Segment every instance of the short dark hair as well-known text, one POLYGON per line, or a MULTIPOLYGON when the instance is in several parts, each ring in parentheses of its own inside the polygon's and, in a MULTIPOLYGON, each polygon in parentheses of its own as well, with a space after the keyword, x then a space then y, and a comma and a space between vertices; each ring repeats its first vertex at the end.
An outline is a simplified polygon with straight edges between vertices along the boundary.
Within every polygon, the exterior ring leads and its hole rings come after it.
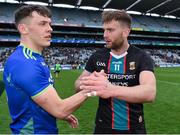
POLYGON ((130 15, 128 13, 127 14, 125 10, 116 10, 112 11, 103 11, 102 14, 102 22, 105 23, 109 22, 113 20, 125 23, 125 25, 126 23, 128 27, 131 28, 131 23, 132 19, 130 15))
POLYGON ((22 6, 15 11, 15 22, 16 26, 18 25, 20 21, 27 17, 31 17, 32 16, 32 12, 36 11, 38 14, 42 16, 51 18, 52 17, 51 12, 47 7, 39 5, 24 5, 26 6, 22 6))

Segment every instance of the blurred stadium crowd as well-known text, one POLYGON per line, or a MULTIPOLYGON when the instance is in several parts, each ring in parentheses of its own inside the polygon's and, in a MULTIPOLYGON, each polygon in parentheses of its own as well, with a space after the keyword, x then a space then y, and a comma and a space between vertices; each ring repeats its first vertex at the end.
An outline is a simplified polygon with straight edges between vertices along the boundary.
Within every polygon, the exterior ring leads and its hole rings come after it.
MULTIPOLYGON (((59 63, 62 65, 70 65, 72 68, 77 69, 83 69, 88 59, 91 55, 93 53, 98 49, 100 49, 101 48, 87 47, 76 48, 74 47, 50 47, 46 49, 45 49, 43 53, 43 55, 45 58, 47 64, 52 68, 54 67, 55 63, 59 63)), ((145 49, 146 52, 150 54, 153 60, 154 60, 155 66, 159 67, 160 66, 165 66, 173 64, 180 64, 180 50, 170 49, 145 49)), ((14 51, 15 47, 8 47, 10 48, 5 47, 1 47, 0 50, 0 68, 2 69, 6 59, 7 59, 10 54, 14 51)))

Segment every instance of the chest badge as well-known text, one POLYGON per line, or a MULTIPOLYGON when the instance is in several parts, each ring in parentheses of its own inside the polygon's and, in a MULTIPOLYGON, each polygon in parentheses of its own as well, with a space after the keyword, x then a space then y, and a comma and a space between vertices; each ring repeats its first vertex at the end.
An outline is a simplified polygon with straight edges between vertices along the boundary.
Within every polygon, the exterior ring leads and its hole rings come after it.
POLYGON ((130 62, 129 64, 129 68, 130 70, 134 70, 135 68, 135 62, 130 62))

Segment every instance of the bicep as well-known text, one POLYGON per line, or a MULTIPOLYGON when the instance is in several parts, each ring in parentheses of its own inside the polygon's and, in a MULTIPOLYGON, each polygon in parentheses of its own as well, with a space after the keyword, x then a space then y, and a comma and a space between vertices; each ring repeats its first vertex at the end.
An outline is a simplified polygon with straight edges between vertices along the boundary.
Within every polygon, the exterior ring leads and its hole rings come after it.
POLYGON ((62 100, 58 95, 55 89, 51 84, 50 86, 49 86, 43 90, 40 94, 37 95, 32 97, 32 100, 41 107, 45 110, 52 115, 56 117, 58 117, 58 115, 59 115, 57 110, 60 105, 62 100))
POLYGON ((143 89, 143 92, 141 91, 143 94, 142 94, 144 98, 144 100, 142 101, 149 102, 153 102, 155 100, 156 94, 156 80, 153 72, 149 71, 142 71, 140 74, 140 86, 142 91, 143 89))
POLYGON ((141 86, 142 85, 156 85, 156 80, 153 72, 149 71, 142 71, 140 74, 139 81, 141 86))

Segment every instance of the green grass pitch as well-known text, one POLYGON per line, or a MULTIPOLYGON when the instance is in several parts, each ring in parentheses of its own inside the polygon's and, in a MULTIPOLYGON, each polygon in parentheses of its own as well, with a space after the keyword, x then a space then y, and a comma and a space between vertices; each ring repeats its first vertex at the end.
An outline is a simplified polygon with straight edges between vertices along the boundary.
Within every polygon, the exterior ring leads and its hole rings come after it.
MULTIPOLYGON (((145 118, 147 130, 148 133, 171 133, 176 134, 180 133, 180 108, 179 104, 180 94, 180 68, 156 68, 155 73, 157 81, 157 95, 156 99, 154 103, 146 103, 144 106, 145 118)), ((97 97, 93 98, 89 98, 76 112, 72 113, 77 116, 79 120, 79 127, 76 129, 71 129, 68 124, 63 121, 59 120, 57 122, 60 133, 64 133, 69 134, 67 133, 78 134, 84 134, 93 133, 94 126, 94 122, 98 101, 97 97)), ((61 71, 61 75, 59 79, 55 79, 55 86, 59 94, 62 98, 66 98, 74 93, 74 82, 79 75, 83 71, 77 70, 73 70, 69 71, 61 71)), ((11 121, 9 114, 6 98, 5 91, 0 98, 0 134, 7 134, 11 133, 9 128, 9 124, 11 121)), ((2 73, 0 73, 0 79, 2 79, 2 73)))

